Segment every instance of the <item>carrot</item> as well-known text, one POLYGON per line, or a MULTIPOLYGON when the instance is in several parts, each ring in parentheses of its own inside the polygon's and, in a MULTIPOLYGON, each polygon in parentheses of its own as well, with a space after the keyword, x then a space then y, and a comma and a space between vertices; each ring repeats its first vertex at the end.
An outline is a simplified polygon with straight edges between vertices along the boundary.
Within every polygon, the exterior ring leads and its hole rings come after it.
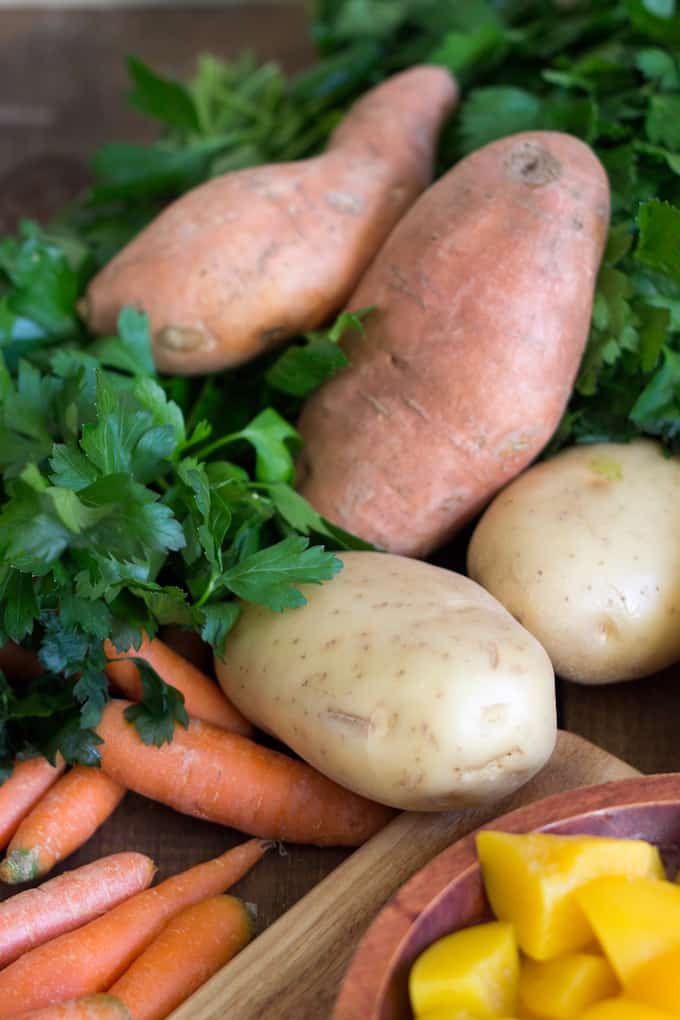
POLYGON ((109 678, 130 700, 139 701, 143 695, 141 678, 136 663, 124 660, 134 657, 142 659, 152 666, 163 680, 184 694, 186 711, 191 716, 206 721, 230 731, 249 736, 253 731, 252 726, 228 700, 215 682, 163 642, 156 638, 150 640, 145 635, 139 649, 131 648, 120 652, 108 639, 104 644, 105 653, 109 659, 118 659, 123 661, 111 661, 106 669, 109 678))
POLYGON ((127 1006, 133 1020, 163 1020, 245 946, 252 936, 252 922, 245 905, 238 899, 228 896, 216 896, 186 908, 169 921, 157 937, 113 986, 109 991, 127 1006))
POLYGON ((176 727, 172 742, 159 747, 144 745, 133 727, 123 718, 127 702, 113 700, 107 704, 97 731, 104 741, 100 748, 103 769, 118 782, 143 795, 166 804, 186 814, 227 825, 265 838, 320 845, 359 845, 380 829, 394 813, 335 784, 307 764, 197 720, 191 720, 187 729, 176 727))
POLYGON ((12 775, 0 786, 0 850, 6 846, 16 831, 21 822, 47 790, 58 780, 66 767, 63 759, 59 755, 55 767, 45 757, 37 756, 14 764, 12 775))
POLYGON ((131 1020, 129 1011, 119 999, 107 994, 82 997, 78 999, 22 1014, 12 1020, 131 1020))
POLYGON ((86 925, 56 938, 26 953, 0 972, 0 1020, 8 1020, 21 1010, 36 1009, 55 1003, 109 989, 113 984, 158 934, 170 918, 187 906, 223 892, 238 881, 264 854, 269 845, 258 840, 249 840, 217 858, 198 865, 132 897, 86 925))
POLYGON ((37 888, 24 891, 0 903, 0 968, 5 966, 32 948, 87 923, 107 910, 150 885, 155 871, 155 865, 149 857, 135 852, 122 852, 107 856, 50 880, 37 888))
POLYGON ((72 769, 49 790, 22 821, 9 844, 6 857, 0 866, 0 880, 12 884, 35 879, 45 874, 58 862, 80 847, 113 812, 124 795, 125 789, 99 769, 78 765, 72 769))

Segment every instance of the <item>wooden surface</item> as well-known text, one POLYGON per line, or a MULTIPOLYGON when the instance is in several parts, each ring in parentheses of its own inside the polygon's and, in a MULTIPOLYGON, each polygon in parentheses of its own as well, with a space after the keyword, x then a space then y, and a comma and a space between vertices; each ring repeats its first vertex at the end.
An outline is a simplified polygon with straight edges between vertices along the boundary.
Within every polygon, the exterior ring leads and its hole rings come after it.
MULTIPOLYGON (((637 775, 631 767, 572 734, 561 732, 552 759, 543 771, 513 797, 482 810, 433 814, 403 813, 368 842, 248 947, 174 1015, 173 1020, 269 1020, 325 1020, 329 1017, 345 970, 361 936, 378 911, 399 886, 447 846, 498 814, 564 790, 637 775)), ((347 1020, 363 1020, 362 1012, 346 1013, 347 1020)))
MULTIPOLYGON (((141 140, 152 137, 153 128, 126 106, 123 56, 134 51, 162 72, 189 75, 200 52, 211 51, 228 58, 249 47, 262 58, 278 57, 289 70, 301 68, 312 57, 302 5, 275 4, 231 6, 220 10, 118 11, 0 11, 0 237, 25 216, 45 219, 82 188, 87 180, 87 158, 99 143, 114 139, 141 140)), ((559 688, 560 725, 588 738, 647 773, 680 769, 678 730, 678 669, 659 678, 605 688, 582 688, 562 683, 559 688)), ((115 815, 83 851, 69 860, 69 867, 117 849, 136 847, 151 854, 159 863, 161 877, 217 853, 240 839, 236 834, 182 817, 129 794, 115 815)), ((306 893, 347 856, 345 852, 292 847, 285 856, 272 855, 238 886, 238 894, 257 904, 261 931, 306 893)), ((445 554, 438 561, 456 563, 445 554)))
MULTIPOLYGON (((405 978, 420 953, 442 936, 489 918, 489 905, 486 898, 473 834, 449 846, 401 888, 369 928, 350 966, 333 1014, 333 1020, 403 1020, 411 1015, 405 978)), ((493 820, 485 828, 521 834, 538 830, 563 835, 584 834, 608 838, 644 839, 658 847, 669 878, 675 877, 680 849, 680 774, 628 778, 587 789, 573 790, 531 803, 493 820)))

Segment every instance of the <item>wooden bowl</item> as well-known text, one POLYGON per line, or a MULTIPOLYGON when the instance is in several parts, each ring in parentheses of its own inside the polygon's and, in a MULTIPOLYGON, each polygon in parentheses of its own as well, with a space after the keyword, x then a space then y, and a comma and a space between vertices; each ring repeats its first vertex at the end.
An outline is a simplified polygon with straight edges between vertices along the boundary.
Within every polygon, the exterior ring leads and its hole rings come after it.
MULTIPOLYGON (((425 948, 441 936, 491 917, 483 889, 474 833, 441 852, 431 863, 413 876, 385 906, 363 938, 349 968, 333 1014, 333 1020, 409 1020, 412 1016, 407 993, 408 976, 412 963, 425 948)), ((550 797, 497 818, 483 828, 519 833, 537 830, 563 834, 582 834, 645 839, 657 845, 671 874, 680 860, 680 773, 611 782, 550 797)))

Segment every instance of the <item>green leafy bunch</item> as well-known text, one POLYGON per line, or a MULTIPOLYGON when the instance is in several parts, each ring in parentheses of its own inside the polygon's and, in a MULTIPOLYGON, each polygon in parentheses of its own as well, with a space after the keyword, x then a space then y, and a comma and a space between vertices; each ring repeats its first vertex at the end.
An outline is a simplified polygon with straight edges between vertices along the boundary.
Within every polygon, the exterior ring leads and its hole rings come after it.
POLYGON ((567 443, 630 439, 641 434, 659 437, 670 450, 680 450, 680 13, 674 0, 460 0, 448 3, 427 0, 317 0, 315 34, 324 54, 337 56, 372 38, 381 45, 383 74, 423 60, 449 67, 464 85, 461 105, 444 136, 438 168, 443 172, 464 155, 500 137, 519 131, 541 129, 565 131, 581 138, 593 147, 610 175, 613 225, 598 285, 590 337, 572 399, 549 452, 567 443))
MULTIPOLYGON (((0 362, 0 467, 4 495, 0 508, 0 646, 7 640, 34 647, 46 674, 33 684, 29 698, 17 699, 4 680, 0 689, 0 760, 36 748, 90 764, 98 759, 95 729, 108 695, 103 642, 110 638, 119 650, 138 647, 143 632, 152 637, 161 624, 194 627, 219 655, 239 612, 238 597, 280 611, 306 602, 299 586, 331 579, 341 564, 325 547, 340 549, 366 546, 325 521, 291 486, 299 435, 273 404, 297 408, 301 396, 346 363, 337 343, 346 328, 361 327, 361 318, 345 313, 327 333, 315 332, 256 370, 198 381, 159 378, 155 372, 146 317, 130 308, 121 312, 117 335, 84 342, 72 304, 78 292, 78 263, 70 264, 35 225, 26 225, 23 240, 12 245, 13 264, 54 259, 32 276, 9 275, 5 302, 11 316, 23 311, 52 330, 27 342, 10 329, 3 337, 4 360, 0 362)), ((130 712, 144 739, 167 738, 175 721, 186 721, 181 697, 145 668, 143 706, 130 712)))

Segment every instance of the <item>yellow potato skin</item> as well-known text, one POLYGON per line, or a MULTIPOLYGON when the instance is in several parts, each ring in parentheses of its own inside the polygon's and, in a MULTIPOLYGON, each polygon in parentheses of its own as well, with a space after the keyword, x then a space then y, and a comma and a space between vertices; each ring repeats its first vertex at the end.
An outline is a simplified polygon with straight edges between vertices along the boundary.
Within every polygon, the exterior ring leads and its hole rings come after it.
POLYGON ((620 996, 598 1003, 581 1014, 578 1020, 673 1020, 672 1014, 652 1008, 624 996, 620 996))
POLYGON ((618 982, 612 968, 603 956, 585 953, 572 953, 541 963, 526 958, 521 964, 519 984, 519 995, 521 1004, 540 1020, 574 1020, 583 1010, 597 1002, 615 995, 620 990, 618 982))
POLYGON ((553 750, 556 730, 553 670, 543 649, 490 595, 469 579, 426 563, 381 553, 351 552, 342 554, 343 570, 329 584, 303 587, 308 605, 281 614, 247 603, 228 641, 225 661, 215 660, 218 678, 229 699, 255 724, 278 737, 315 767, 335 781, 370 798, 398 808, 439 811, 496 800, 518 788, 544 764, 553 750))
POLYGON ((515 924, 519 947, 535 960, 547 960, 565 953, 585 948, 593 941, 593 931, 576 898, 575 890, 601 875, 637 875, 662 877, 663 869, 657 849, 644 841, 584 836, 561 836, 541 833, 515 834, 487 830, 478 834, 476 842, 487 896, 496 917, 515 924))
POLYGON ((620 979, 626 988, 638 970, 651 959, 680 946, 680 886, 660 879, 623 877, 611 875, 594 880, 576 891, 575 899, 620 979))
POLYGON ((417 1017, 435 1009, 467 1010, 469 1014, 482 1018, 501 1017, 513 1013, 516 1008, 519 959, 514 931, 511 925, 496 921, 467 928, 440 939, 423 952, 414 964, 409 977, 409 993, 413 1009, 417 1017))
POLYGON ((496 597, 545 647, 558 675, 587 684, 602 684, 646 676, 680 660, 680 456, 666 457, 657 441, 637 440, 628 444, 598 444, 571 448, 531 468, 503 490, 482 516, 468 548, 468 573, 496 597))

